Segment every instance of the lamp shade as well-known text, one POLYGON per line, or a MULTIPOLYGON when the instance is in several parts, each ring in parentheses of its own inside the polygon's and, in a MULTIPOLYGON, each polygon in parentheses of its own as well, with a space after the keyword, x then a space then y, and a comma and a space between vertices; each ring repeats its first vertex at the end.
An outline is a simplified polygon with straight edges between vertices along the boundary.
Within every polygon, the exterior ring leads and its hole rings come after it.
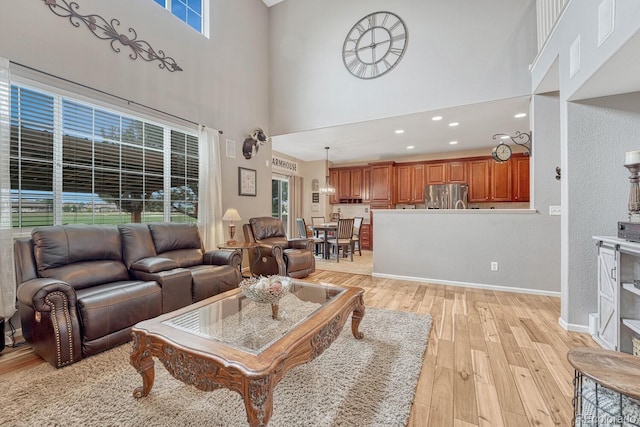
POLYGON ((223 216, 222 220, 227 221, 238 221, 242 220, 238 212, 235 208, 228 208, 223 216))

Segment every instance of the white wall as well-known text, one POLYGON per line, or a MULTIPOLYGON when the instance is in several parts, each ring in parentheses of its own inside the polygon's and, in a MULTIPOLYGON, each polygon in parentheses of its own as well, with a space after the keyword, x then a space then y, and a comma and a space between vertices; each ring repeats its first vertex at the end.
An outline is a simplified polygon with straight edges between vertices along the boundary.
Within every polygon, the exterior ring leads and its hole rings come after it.
POLYGON ((557 95, 534 95, 531 106, 532 128, 531 184, 532 188, 531 211, 486 210, 452 211, 374 210, 374 258, 373 273, 377 276, 485 287, 501 290, 560 295, 560 216, 549 216, 549 206, 560 205, 560 182, 555 179, 555 168, 560 162, 560 142, 559 103, 557 95), (497 272, 489 271, 492 260, 500 264, 497 272))
MULTIPOLYGON (((221 141, 224 207, 236 207, 243 218, 270 213, 271 185, 271 168, 265 164, 270 159, 271 147, 265 145, 251 161, 242 157, 241 144, 251 128, 259 126, 269 133, 268 100, 268 8, 259 0, 211 0, 211 38, 207 39, 170 14, 151 0, 78 0, 80 14, 97 14, 109 20, 116 18, 120 20, 119 32, 126 33, 130 27, 135 29, 139 39, 148 41, 153 47, 174 58, 184 71, 172 73, 158 68, 157 63, 130 59, 126 47, 120 46, 121 53, 112 52, 108 41, 98 39, 82 24, 76 29, 67 19, 55 16, 41 0, 4 1, 0 21, 0 56, 21 64, 140 103, 177 116, 223 130, 221 141), (238 196, 237 166, 258 170, 258 197, 238 196), (225 157, 225 139, 236 141, 236 159, 225 157)), ((75 91, 94 96, 91 91, 57 82, 75 91)), ((125 107, 136 108, 105 96, 106 101, 125 107)), ((154 115, 152 111, 139 108, 143 113, 154 115)), ((30 73, 35 78, 46 79, 37 73, 30 73)), ((15 73, 25 73, 17 67, 12 67, 15 73)))
POLYGON ((640 44, 640 2, 633 0, 620 0, 580 1, 572 0, 569 4, 542 52, 537 57, 532 69, 533 92, 547 86, 547 81, 557 81, 559 93, 560 147, 562 172, 561 195, 563 210, 561 229, 561 322, 571 329, 584 328, 588 321, 588 313, 597 311, 597 283, 595 242, 590 238, 594 235, 616 235, 617 221, 626 220, 626 203, 628 196, 628 174, 622 166, 625 151, 639 149, 638 117, 640 98, 635 91, 640 90, 640 82, 637 78, 640 68, 637 52, 640 44), (600 40, 599 34, 605 34, 600 26, 600 9, 615 5, 612 32, 606 39, 600 40), (571 45, 580 37, 580 48, 572 61, 570 54, 571 45), (630 94, 597 99, 588 99, 597 96, 618 94, 626 92, 630 94))
POLYGON ((280 3, 270 9, 271 96, 270 103, 271 125, 274 135, 461 105, 530 94, 530 76, 528 68, 536 53, 535 0, 493 0, 488 8, 487 3, 473 0, 408 0, 392 2, 381 0, 296 0, 280 3), (345 37, 354 24, 368 14, 380 10, 389 10, 399 15, 408 27, 408 48, 400 63, 390 72, 374 80, 361 80, 348 73, 343 64, 341 51, 345 37))

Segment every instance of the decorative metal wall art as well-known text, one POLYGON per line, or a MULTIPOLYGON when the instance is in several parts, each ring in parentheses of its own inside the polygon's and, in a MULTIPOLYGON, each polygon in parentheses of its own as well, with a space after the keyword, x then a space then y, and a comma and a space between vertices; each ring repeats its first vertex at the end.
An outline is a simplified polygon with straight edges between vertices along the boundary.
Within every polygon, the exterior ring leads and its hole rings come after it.
POLYGON ((94 14, 82 15, 77 12, 79 8, 78 3, 65 0, 44 0, 45 3, 54 14, 61 17, 68 18, 70 23, 75 27, 79 27, 81 23, 85 24, 88 29, 98 38, 104 40, 111 40, 111 49, 118 54, 121 50, 117 43, 125 47, 129 47, 131 50, 129 57, 133 60, 140 58, 147 62, 156 61, 160 62, 158 65, 160 69, 166 69, 171 72, 178 71, 183 71, 173 58, 166 56, 162 50, 157 51, 146 41, 137 39, 138 35, 132 27, 128 29, 129 35, 119 33, 116 27, 120 25, 120 21, 114 18, 109 21, 98 15, 94 14))

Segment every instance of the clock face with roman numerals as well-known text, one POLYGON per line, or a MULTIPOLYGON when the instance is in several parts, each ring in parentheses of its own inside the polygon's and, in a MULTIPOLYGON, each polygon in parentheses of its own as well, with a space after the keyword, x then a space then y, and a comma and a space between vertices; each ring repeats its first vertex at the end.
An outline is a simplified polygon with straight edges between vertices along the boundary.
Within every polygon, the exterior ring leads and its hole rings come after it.
POLYGON ((356 23, 348 33, 344 42, 342 52, 344 65, 351 74, 362 79, 373 79, 381 76, 393 69, 399 62, 405 53, 408 43, 408 35, 406 25, 400 17, 393 13, 384 11, 369 14, 356 23))

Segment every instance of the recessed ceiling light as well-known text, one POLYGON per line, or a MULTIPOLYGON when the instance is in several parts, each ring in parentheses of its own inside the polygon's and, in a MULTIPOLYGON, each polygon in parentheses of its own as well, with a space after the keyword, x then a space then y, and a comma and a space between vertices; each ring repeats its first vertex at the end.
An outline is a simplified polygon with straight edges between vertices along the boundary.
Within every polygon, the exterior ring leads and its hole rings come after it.
POLYGON ((443 117, 441 116, 436 116, 432 117, 432 119, 433 121, 437 121, 442 120, 443 117))
POLYGON ((527 116, 527 114, 525 113, 519 113, 513 116, 516 118, 522 118, 527 116))
POLYGON ((449 143, 450 145, 454 145, 458 144, 458 141, 450 141, 449 143))
POLYGON ((448 126, 453 127, 457 126, 460 124, 457 122, 452 122, 448 124, 450 125, 448 126))
POLYGON ((504 135, 499 138, 501 139, 508 139, 511 137, 507 135, 504 135))
POLYGON ((396 134, 400 134, 404 133, 404 130, 402 129, 399 129, 395 130, 395 132, 396 134))
POLYGON ((409 145, 411 146, 407 146, 406 149, 410 150, 415 148, 415 146, 409 145))

